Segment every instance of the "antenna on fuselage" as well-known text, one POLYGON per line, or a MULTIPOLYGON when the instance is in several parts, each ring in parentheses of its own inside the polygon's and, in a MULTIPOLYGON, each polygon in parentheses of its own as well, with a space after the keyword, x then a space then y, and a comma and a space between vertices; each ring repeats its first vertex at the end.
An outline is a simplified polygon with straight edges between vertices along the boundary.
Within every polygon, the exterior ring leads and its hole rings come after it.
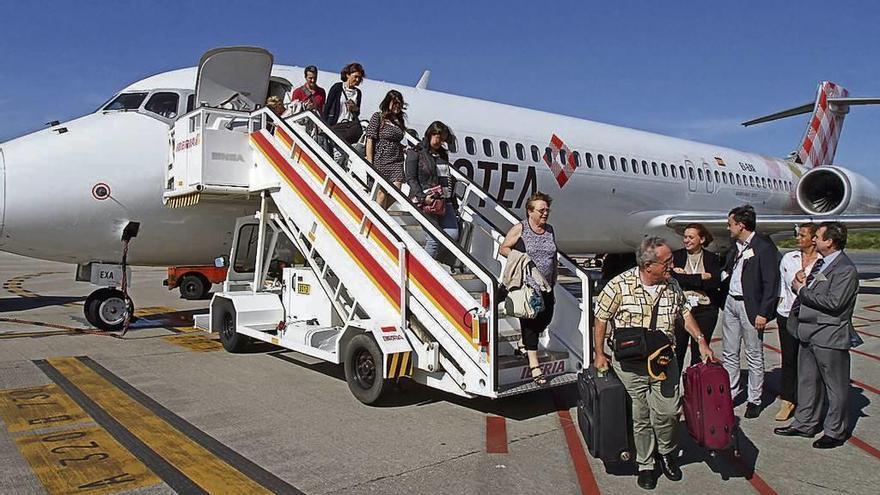
POLYGON ((419 89, 427 89, 428 82, 431 74, 431 70, 425 70, 414 88, 419 89))

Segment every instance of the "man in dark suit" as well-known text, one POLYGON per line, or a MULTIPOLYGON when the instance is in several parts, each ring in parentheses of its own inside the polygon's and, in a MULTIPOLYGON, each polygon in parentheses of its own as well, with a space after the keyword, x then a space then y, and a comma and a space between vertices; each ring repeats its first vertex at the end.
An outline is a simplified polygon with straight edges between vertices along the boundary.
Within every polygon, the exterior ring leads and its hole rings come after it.
POLYGON ((777 435, 813 437, 824 428, 824 435, 812 444, 814 448, 834 448, 843 444, 849 436, 848 425, 848 399, 850 383, 850 349, 853 341, 859 341, 851 322, 858 292, 858 273, 856 267, 843 251, 847 240, 847 228, 839 222, 823 222, 819 227, 816 237, 817 249, 823 257, 816 262, 808 275, 801 271, 796 276, 791 288, 798 294, 789 317, 788 329, 799 340, 798 373, 798 402, 793 421, 788 427, 774 429, 777 435), (822 411, 827 397, 828 407, 823 422, 822 411))
POLYGON ((728 229, 734 244, 728 251, 723 278, 728 293, 724 306, 722 356, 723 364, 730 377, 730 392, 735 398, 740 391, 740 344, 744 342, 748 368, 748 382, 747 405, 744 417, 755 418, 760 414, 764 376, 763 333, 766 326, 775 316, 775 309, 779 293, 779 251, 769 237, 756 233, 756 216, 753 207, 745 205, 731 210, 728 217, 728 229))

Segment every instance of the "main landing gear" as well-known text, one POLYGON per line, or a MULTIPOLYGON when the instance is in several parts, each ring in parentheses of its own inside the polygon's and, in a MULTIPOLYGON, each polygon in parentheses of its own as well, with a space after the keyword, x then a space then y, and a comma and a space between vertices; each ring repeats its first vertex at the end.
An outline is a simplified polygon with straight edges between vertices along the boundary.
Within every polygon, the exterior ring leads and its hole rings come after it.
POLYGON ((84 304, 84 314, 87 321, 92 325, 103 331, 117 331, 122 329, 125 321, 126 307, 129 315, 133 315, 134 311, 134 306, 131 298, 124 296, 123 292, 115 288, 105 287, 92 292, 87 298, 84 304))

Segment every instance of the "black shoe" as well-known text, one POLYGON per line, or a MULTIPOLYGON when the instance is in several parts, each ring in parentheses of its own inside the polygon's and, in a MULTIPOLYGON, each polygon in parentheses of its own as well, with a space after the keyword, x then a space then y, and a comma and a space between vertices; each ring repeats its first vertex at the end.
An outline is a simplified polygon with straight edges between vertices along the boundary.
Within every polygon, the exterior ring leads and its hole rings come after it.
POLYGON ((680 481, 682 478, 682 473, 678 465, 673 452, 663 455, 662 454, 658 456, 662 472, 670 481, 680 481))
POLYGON ((798 436, 808 438, 812 438, 819 432, 815 431, 811 432, 803 431, 791 426, 787 426, 785 427, 778 427, 773 430, 774 434, 782 436, 798 436))
POLYGON ((750 419, 758 418, 761 412, 761 406, 750 402, 748 402, 746 408, 745 412, 744 417, 750 419))
POLYGON ((846 442, 846 438, 840 439, 836 439, 831 437, 824 435, 817 440, 813 442, 812 447, 819 449, 828 449, 835 448, 841 446, 846 442))
POLYGON ((647 490, 652 490, 656 488, 657 480, 654 475, 653 470, 640 470, 638 476, 637 482, 640 487, 647 490))

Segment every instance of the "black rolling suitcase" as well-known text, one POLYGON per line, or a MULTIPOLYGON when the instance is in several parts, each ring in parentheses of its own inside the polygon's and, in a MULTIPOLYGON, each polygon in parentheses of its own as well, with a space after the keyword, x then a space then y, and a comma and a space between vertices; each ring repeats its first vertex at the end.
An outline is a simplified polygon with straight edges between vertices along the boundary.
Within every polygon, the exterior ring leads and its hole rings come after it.
POLYGON ((617 471, 632 465, 635 451, 632 436, 631 401, 622 383, 612 369, 599 377, 595 368, 591 367, 580 372, 578 378, 579 399, 578 404, 578 424, 591 456, 602 460, 607 471, 617 471))

